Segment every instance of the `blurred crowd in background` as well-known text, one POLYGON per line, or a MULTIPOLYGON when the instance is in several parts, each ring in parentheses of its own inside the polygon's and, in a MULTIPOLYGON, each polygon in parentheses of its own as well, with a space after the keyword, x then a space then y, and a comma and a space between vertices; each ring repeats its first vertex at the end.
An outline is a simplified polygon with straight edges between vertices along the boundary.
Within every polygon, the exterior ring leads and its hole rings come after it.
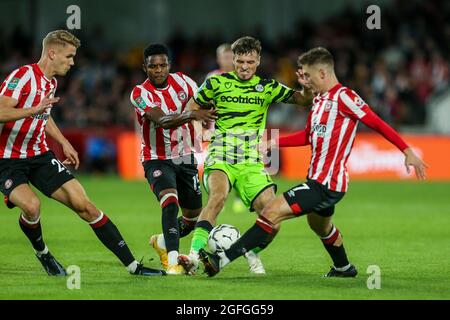
MULTIPOLYGON (((369 30, 365 28, 366 12, 354 12, 349 8, 317 25, 303 20, 288 34, 280 35, 274 43, 265 39, 264 35, 257 31, 253 35, 262 41, 263 48, 262 63, 257 73, 264 77, 272 77, 290 86, 296 86, 296 58, 304 51, 315 46, 324 45, 334 54, 338 78, 343 84, 355 89, 374 109, 384 120, 397 127, 403 125, 423 125, 426 118, 426 100, 447 87, 449 82, 449 42, 441 39, 450 39, 450 16, 449 7, 443 0, 414 3, 407 1, 398 1, 395 6, 383 8, 381 30, 369 30)), ((134 112, 128 99, 133 86, 146 79, 141 67, 144 43, 124 52, 116 52, 104 37, 99 26, 91 34, 79 33, 83 45, 77 53, 75 66, 68 77, 59 80, 58 96, 62 98, 60 105, 53 110, 53 116, 62 127, 110 126, 115 125, 133 128, 134 124, 134 112)), ((235 40, 218 37, 213 39, 200 35, 192 39, 185 36, 182 30, 176 30, 167 42, 171 50, 172 71, 182 71, 201 84, 208 72, 216 68, 215 49, 220 43, 235 40)), ((0 75, 3 80, 14 68, 37 60, 40 53, 40 44, 31 45, 30 37, 18 27, 10 34, 0 34, 0 75)), ((272 108, 268 121, 270 126, 291 130, 300 129, 304 124, 304 113, 294 108, 272 108)))
MULTIPOLYGON (((450 4, 444 0, 409 2, 397 0, 394 5, 382 8, 381 30, 370 30, 366 28, 367 12, 356 12, 349 7, 317 25, 302 18, 289 34, 280 34, 275 41, 269 41, 257 26, 251 35, 260 39, 263 47, 262 61, 257 73, 261 76, 274 78, 289 86, 296 87, 296 61, 299 54, 315 46, 324 46, 334 54, 337 74, 340 81, 358 92, 383 119, 398 129, 409 126, 420 127, 424 125, 427 117, 426 103, 429 98, 445 90, 449 84, 450 22, 450 4)), ((75 33, 83 41, 76 57, 76 65, 66 78, 60 78, 57 95, 63 99, 51 113, 61 128, 82 128, 86 127, 107 128, 114 126, 133 130, 135 125, 135 114, 128 98, 133 87, 146 79, 142 69, 142 50, 148 43, 139 44, 125 51, 116 51, 103 35, 102 27, 92 30, 75 33)), ((194 37, 187 37, 180 28, 174 31, 166 43, 171 50, 172 72, 180 71, 192 77, 200 85, 208 72, 217 67, 215 54, 217 46, 224 42, 230 42, 243 35, 239 34, 230 39, 221 36, 209 37, 199 34, 194 37)), ((12 70, 21 65, 37 61, 40 55, 41 43, 32 43, 29 36, 18 26, 11 34, 5 34, 0 30, 0 76, 3 80, 12 70)), ((304 128, 306 112, 293 106, 281 107, 273 106, 268 117, 268 126, 290 131, 304 128)))

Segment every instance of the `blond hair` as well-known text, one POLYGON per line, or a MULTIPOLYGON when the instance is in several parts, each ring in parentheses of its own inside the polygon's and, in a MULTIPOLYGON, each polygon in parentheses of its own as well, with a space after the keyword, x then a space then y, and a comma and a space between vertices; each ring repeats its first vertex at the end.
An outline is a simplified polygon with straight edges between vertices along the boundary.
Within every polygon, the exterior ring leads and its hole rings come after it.
POLYGON ((231 51, 231 45, 228 43, 224 43, 219 46, 218 46, 216 50, 216 54, 218 55, 222 53, 227 51, 231 51))
POLYGON ((50 45, 57 45, 66 46, 66 44, 70 44, 78 48, 80 47, 81 43, 79 39, 71 33, 65 30, 57 30, 49 32, 43 40, 43 48, 45 48, 49 46, 50 45))

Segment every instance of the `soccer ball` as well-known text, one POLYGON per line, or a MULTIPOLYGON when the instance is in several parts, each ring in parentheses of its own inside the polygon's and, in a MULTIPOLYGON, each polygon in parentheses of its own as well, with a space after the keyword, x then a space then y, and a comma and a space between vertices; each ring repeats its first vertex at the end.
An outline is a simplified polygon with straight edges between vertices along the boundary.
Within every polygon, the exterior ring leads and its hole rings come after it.
POLYGON ((240 233, 238 229, 232 225, 226 224, 220 224, 213 228, 210 233, 208 239, 208 244, 210 251, 214 253, 223 251, 229 249, 232 244, 240 237, 240 233))

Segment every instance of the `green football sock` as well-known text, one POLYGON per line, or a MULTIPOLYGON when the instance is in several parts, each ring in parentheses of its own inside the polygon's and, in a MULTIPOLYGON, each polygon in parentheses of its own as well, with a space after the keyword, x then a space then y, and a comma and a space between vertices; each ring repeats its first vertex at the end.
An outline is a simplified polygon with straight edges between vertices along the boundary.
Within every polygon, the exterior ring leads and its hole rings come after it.
POLYGON ((257 254, 263 250, 263 248, 257 247, 256 247, 250 251, 254 252, 253 253, 257 254))
POLYGON ((198 227, 194 230, 194 234, 192 240, 191 247, 191 251, 197 252, 198 253, 200 249, 204 248, 207 244, 209 232, 205 229, 200 227, 198 227))

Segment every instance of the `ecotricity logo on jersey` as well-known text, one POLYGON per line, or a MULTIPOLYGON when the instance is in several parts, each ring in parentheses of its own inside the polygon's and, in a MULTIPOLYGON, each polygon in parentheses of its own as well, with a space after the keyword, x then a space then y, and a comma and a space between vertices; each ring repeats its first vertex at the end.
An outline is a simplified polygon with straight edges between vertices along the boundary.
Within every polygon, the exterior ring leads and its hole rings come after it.
POLYGON ((230 102, 242 104, 254 104, 262 106, 264 105, 265 99, 258 97, 237 96, 236 96, 221 96, 220 99, 223 102, 230 102))

